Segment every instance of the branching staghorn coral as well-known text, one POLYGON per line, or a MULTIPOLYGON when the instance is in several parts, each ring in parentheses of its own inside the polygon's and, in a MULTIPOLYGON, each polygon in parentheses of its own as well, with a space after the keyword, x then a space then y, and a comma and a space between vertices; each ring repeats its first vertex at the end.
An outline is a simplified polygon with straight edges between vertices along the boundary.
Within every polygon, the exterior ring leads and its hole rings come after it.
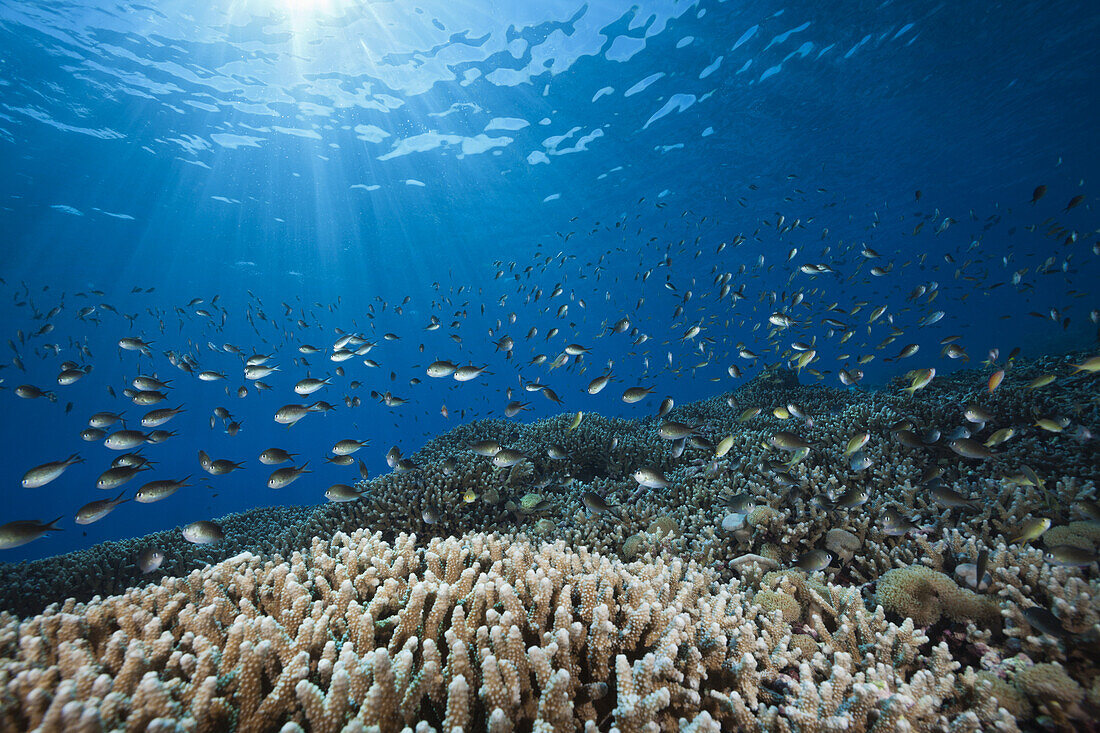
POLYGON ((811 644, 792 645, 792 628, 779 612, 769 615, 734 581, 722 583, 714 571, 677 559, 630 563, 581 549, 481 534, 419 542, 407 534, 389 542, 360 530, 313 542, 309 551, 267 561, 246 553, 180 577, 82 604, 70 601, 22 621, 5 614, 0 621, 0 724, 5 730, 131 728, 260 731, 285 729, 286 724, 316 731, 509 730, 525 725, 544 732, 610 727, 623 731, 709 730, 743 719, 762 731, 777 724, 805 730, 809 720, 859 731, 884 715, 926 729, 955 720, 935 703, 969 690, 938 646, 929 668, 916 663, 920 635, 909 625, 896 626, 857 603, 837 602, 827 629, 819 614, 824 596, 844 601, 842 588, 806 584, 811 644))
MULTIPOLYGON (((1016 420, 1072 402, 1082 423, 1098 417, 1084 380, 1059 382, 1060 392, 1040 395, 1005 384, 993 395, 975 394, 972 372, 933 382, 916 398, 891 390, 869 393, 756 380, 733 393, 676 408, 668 417, 695 426, 700 439, 677 457, 652 418, 628 422, 589 414, 575 431, 566 415, 527 425, 495 419, 462 425, 410 456, 416 467, 366 481, 359 501, 308 508, 270 508, 222 518, 226 541, 196 547, 172 531, 18 566, 0 566, 0 605, 26 618, 4 617, 0 653, 5 658, 0 708, 24 725, 134 726, 256 730, 389 727, 376 711, 391 710, 397 729, 506 729, 521 723, 543 730, 741 726, 747 729, 886 728, 904 718, 913 728, 1011 726, 1012 715, 1072 721, 1095 713, 1100 687, 1095 658, 1100 613, 1097 568, 1054 566, 1043 554, 1056 544, 1094 550, 1100 533, 1077 506, 1095 497, 1099 470, 1089 444, 1016 425, 1019 434, 980 464, 963 460, 935 442, 912 448, 893 435, 901 420, 921 431, 954 429, 967 399, 1016 420), (1055 663, 1083 693, 1053 707, 1025 669, 1055 663), (501 470, 468 446, 486 438, 523 452, 528 460, 501 470), (945 507, 920 480, 929 466, 941 466, 947 486, 978 503, 945 507), (797 431, 813 448, 796 463, 766 443, 778 430, 797 431), (866 430, 872 467, 854 472, 843 452, 848 437, 866 430), (1053 527, 1032 545, 1010 541, 1025 517, 1050 516, 1053 527), (792 570, 794 561, 814 548, 835 555, 823 574, 792 570), (640 490, 630 472, 645 464, 664 471, 669 488, 640 490), (136 554, 154 545, 168 556, 160 572, 142 577, 136 554), (586 512, 579 498, 585 490, 601 494, 622 518, 586 512), (900 511, 915 527, 904 535, 887 534, 881 518, 888 507, 900 511), (778 419, 770 409, 792 403, 813 417, 813 425, 778 419), (1046 633, 1029 620, 1037 607, 1053 614, 1064 633, 1046 633), (733 495, 750 496, 755 507, 724 528, 733 495), (832 501, 854 486, 868 490, 868 502, 849 509, 832 501), (989 575, 976 589, 972 564, 985 551, 989 575), (1012 477, 1025 462, 1040 476, 1041 488, 1012 477), (712 444, 732 435, 730 452, 716 459, 712 444), (440 516, 436 524, 422 519, 429 505, 440 516), (566 458, 550 458, 549 446, 563 447, 566 458), (751 406, 761 413, 743 422, 738 418, 751 406)), ((1053 365, 1015 366, 1018 384, 1053 365)))

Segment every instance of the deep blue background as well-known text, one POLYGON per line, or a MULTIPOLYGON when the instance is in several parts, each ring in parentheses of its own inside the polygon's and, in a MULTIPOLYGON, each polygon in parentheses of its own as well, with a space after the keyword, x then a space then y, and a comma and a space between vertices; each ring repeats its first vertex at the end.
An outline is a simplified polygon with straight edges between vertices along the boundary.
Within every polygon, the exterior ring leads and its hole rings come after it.
MULTIPOLYGON (((3 554, 6 561, 51 554, 269 503, 316 503, 331 482, 352 482, 358 472, 326 465, 321 458, 339 438, 371 438, 361 455, 377 475, 391 444, 408 453, 458 420, 502 414, 508 386, 533 407, 524 420, 576 409, 634 416, 651 414, 665 394, 682 403, 736 386, 727 374, 740 342, 774 362, 765 340, 770 294, 806 293, 808 320, 778 343, 818 338, 826 384, 836 384, 837 354, 873 354, 867 385, 924 365, 944 373, 962 364, 939 357, 939 339, 958 333, 975 366, 991 347, 1031 354, 1088 346, 1095 338, 1096 221, 1091 183, 1098 168, 1098 12, 1093 3, 919 4, 844 3, 842 12, 815 3, 653 2, 634 13, 629 3, 464 6, 330 1, 309 12, 271 0, 235 14, 171 3, 119 11, 110 3, 0 3, 0 278, 0 321, 28 370, 1 369, 2 521, 65 514, 63 533, 3 554), (175 380, 167 407, 183 403, 189 411, 167 425, 181 437, 145 451, 158 465, 148 479, 201 475, 195 452, 246 462, 246 470, 200 483, 157 505, 125 504, 99 524, 76 528, 70 517, 81 504, 105 496, 93 483, 115 453, 77 437, 91 413, 114 408, 135 419, 148 410, 108 397, 140 370, 175 380), (295 346, 332 347, 337 327, 376 338, 378 370, 346 361, 347 378, 317 395, 338 407, 287 430, 270 419, 306 371, 295 346), (241 400, 224 392, 243 383, 238 357, 209 350, 207 342, 276 354, 275 390, 241 400), (273 444, 303 454, 315 471, 281 492, 269 491, 257 454, 273 444), (825 346, 824 305, 870 303, 849 320, 859 331, 845 347, 825 346), (42 490, 21 489, 23 471, 75 451, 88 460, 42 490), (426 378, 423 367, 436 358, 490 365, 493 376, 464 384, 426 378), (572 341, 593 347, 586 373, 526 366, 537 352, 553 358, 572 341), (57 366, 82 342, 91 348, 93 373, 71 387, 56 387, 57 366), (163 350, 192 351, 204 368, 229 372, 229 382, 201 383, 167 364, 163 350), (733 272, 749 298, 735 306, 715 300, 712 271, 733 272), (220 331, 185 304, 217 294, 229 320, 220 331), (634 350, 627 335, 596 336, 626 314, 651 338, 634 350), (866 333, 866 313, 883 303, 905 334, 877 352, 890 327, 884 318, 866 333), (709 364, 678 337, 699 321, 713 342, 709 364), (235 438, 207 423, 214 405, 225 405, 244 424, 235 438), (135 325, 100 309, 100 324, 75 319, 80 307, 104 302, 137 317, 135 325), (58 391, 58 403, 20 400, 10 390, 23 382, 58 391), (582 390, 610 359, 619 380, 594 399, 582 390), (935 279, 943 292, 929 308, 905 302, 914 287, 935 279), (155 341, 152 362, 115 347, 128 334, 155 341), (520 389, 520 377, 549 384, 566 401, 561 407, 520 389), (53 333, 20 341, 40 328, 29 302, 43 313, 63 302, 53 333), (393 156, 400 140, 449 135, 434 148, 393 156), (637 406, 619 401, 623 388, 643 384, 658 391, 637 406), (389 409, 369 398, 369 389, 390 390, 410 403, 389 409), (806 262, 828 262, 841 275, 812 278, 797 272, 806 262), (506 362, 492 343, 506 332, 517 340, 515 359, 506 362), (694 95, 694 104, 650 121, 675 95, 694 95), (527 120, 522 130, 485 130, 494 117, 527 120), (882 362, 913 341, 920 355, 898 365, 882 362), (935 327, 915 329, 918 319, 938 308, 948 313, 935 327), (1048 232, 1057 224, 1082 233, 1070 246, 1048 232), (372 125, 387 135, 374 143, 356 136, 356 126, 372 125), (598 131, 582 149, 532 162, 598 131), (890 276, 867 278, 869 265, 895 263, 890 276), (1055 308, 1068 326, 1026 315, 1055 308), (777 214, 806 227, 779 236, 777 214), (250 136, 254 144, 224 148, 225 135, 250 136), (1035 274, 1048 256, 1067 273, 1035 274), (623 96, 637 81, 664 74, 643 91, 623 96), (864 241, 883 257, 860 266, 864 241), (258 336, 244 319, 263 305, 258 336), (359 394, 364 406, 348 411, 342 395, 359 394), (1039 183, 1050 191, 1037 205, 1027 203, 1039 183), (958 221, 940 235, 932 233, 946 215, 958 221), (1087 200, 1069 213, 1061 211, 1079 193, 1087 200), (715 254, 740 232, 749 239, 715 254), (433 313, 444 328, 423 331, 433 313), (1007 283, 1023 267, 1022 289, 1007 283), (915 224, 938 211, 915 237, 915 224)), ((310 358, 314 376, 333 372, 321 355, 310 358)))

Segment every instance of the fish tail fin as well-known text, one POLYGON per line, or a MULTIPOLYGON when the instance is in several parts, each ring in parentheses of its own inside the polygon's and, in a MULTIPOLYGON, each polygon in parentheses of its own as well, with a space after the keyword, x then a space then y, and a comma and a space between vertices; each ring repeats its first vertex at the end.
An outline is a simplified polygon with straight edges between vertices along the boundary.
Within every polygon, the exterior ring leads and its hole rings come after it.
POLYGON ((54 526, 63 519, 64 515, 62 515, 44 525, 44 529, 50 531, 63 531, 61 528, 54 526))

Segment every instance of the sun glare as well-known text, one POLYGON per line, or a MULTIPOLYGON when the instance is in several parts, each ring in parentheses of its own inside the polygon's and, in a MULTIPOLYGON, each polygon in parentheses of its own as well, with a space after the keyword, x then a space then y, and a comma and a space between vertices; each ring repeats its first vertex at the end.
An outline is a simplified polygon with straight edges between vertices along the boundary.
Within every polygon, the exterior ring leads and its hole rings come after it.
POLYGON ((293 16, 308 16, 325 14, 335 10, 339 0, 280 0, 288 12, 293 16))

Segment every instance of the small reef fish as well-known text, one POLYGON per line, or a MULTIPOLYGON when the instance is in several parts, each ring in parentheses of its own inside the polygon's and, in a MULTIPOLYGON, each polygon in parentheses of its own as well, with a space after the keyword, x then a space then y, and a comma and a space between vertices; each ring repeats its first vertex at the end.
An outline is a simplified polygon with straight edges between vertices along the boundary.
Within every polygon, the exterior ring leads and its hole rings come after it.
POLYGON ((936 373, 936 368, 927 368, 912 372, 911 385, 903 389, 912 396, 917 391, 926 387, 932 380, 936 373))
POLYGON ((606 503, 605 499, 595 492, 587 491, 582 496, 582 502, 586 509, 594 514, 601 516, 607 515, 612 517, 621 522, 625 521, 617 509, 606 503))
POLYGON ((632 476, 639 484, 648 488, 664 489, 668 487, 668 482, 666 477, 659 469, 652 467, 642 467, 633 472, 632 476))
POLYGON ((363 496, 357 489, 345 484, 334 484, 325 490, 325 496, 328 501, 336 503, 341 503, 359 500, 363 496))
POLYGON ((260 454, 259 459, 262 464, 269 465, 277 465, 292 460, 297 454, 291 453, 279 448, 270 448, 265 450, 260 454))
POLYGON ((277 469, 270 474, 267 484, 268 488, 275 489, 279 489, 284 488, 304 474, 312 472, 307 469, 308 461, 300 467, 289 466, 277 469))
POLYGON ((102 499, 90 502, 81 507, 77 512, 75 518, 75 523, 84 525, 93 523, 108 515, 115 508, 120 504, 130 500, 122 498, 125 492, 118 495, 115 499, 102 499))
POLYGON ((84 461, 78 454, 73 454, 64 460, 46 463, 29 470, 23 475, 22 484, 23 488, 38 488, 46 485, 60 477, 68 467, 84 461))
POLYGON ((194 544, 213 544, 226 538, 224 532, 220 526, 214 522, 206 520, 198 520, 187 525, 182 528, 182 534, 185 540, 194 544))
POLYGON ((166 558, 164 552, 156 548, 151 547, 143 550, 137 557, 137 565, 143 574, 148 574, 153 572, 160 568, 166 558))
POLYGON ((9 549, 21 546, 33 541, 52 531, 61 531, 56 525, 63 517, 59 517, 54 520, 45 523, 38 520, 17 520, 0 525, 0 549, 9 549))
POLYGON ((814 572, 823 570, 829 566, 833 559, 831 553, 818 549, 801 554, 795 562, 795 565, 801 569, 808 572, 814 572))

